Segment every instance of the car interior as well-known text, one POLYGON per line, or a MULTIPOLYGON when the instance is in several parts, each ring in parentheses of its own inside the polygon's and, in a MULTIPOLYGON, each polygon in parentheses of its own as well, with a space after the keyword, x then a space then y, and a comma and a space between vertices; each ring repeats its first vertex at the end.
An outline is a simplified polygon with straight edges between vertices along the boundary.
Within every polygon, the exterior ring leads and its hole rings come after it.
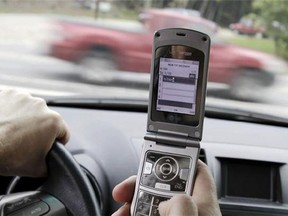
MULTIPOLYGON (((0 79, 0 89, 13 88, 20 90, 27 90, 35 96, 45 99, 49 108, 59 113, 67 123, 71 134, 69 142, 64 146, 56 141, 47 157, 48 178, 33 178, 22 176, 0 176, 0 215, 18 216, 27 215, 111 215, 124 204, 113 200, 112 191, 115 186, 130 176, 137 175, 145 136, 147 129, 149 94, 148 88, 150 80, 143 73, 117 70, 118 76, 124 75, 121 80, 107 82, 83 79, 79 74, 84 67, 77 62, 73 62, 52 56, 48 53, 53 43, 63 39, 64 35, 55 35, 55 29, 59 31, 57 19, 60 15, 66 19, 87 16, 91 19, 114 19, 137 20, 141 8, 170 8, 180 14, 183 9, 193 9, 195 13, 182 11, 187 16, 195 16, 215 22, 219 27, 217 35, 227 40, 229 34, 230 43, 237 43, 241 40, 252 46, 261 41, 260 48, 274 40, 273 33, 277 32, 282 46, 285 40, 281 40, 282 33, 287 31, 285 20, 271 13, 268 19, 262 9, 273 6, 287 17, 287 2, 279 0, 272 1, 249 0, 246 5, 241 1, 178 1, 174 0, 166 1, 119 1, 76 0, 53 2, 45 1, 45 7, 35 0, 33 5, 27 1, 15 9, 15 1, 0 1, 1 20, 7 22, 6 28, 12 25, 11 34, 17 34, 8 38, 4 33, 0 33, 0 61, 2 65, 0 79), (264 21, 268 36, 264 38, 253 35, 238 34, 229 29, 229 24, 238 22, 245 15, 253 18, 258 26, 264 21), (23 29, 14 26, 21 17, 33 24, 22 25, 23 29), (236 15, 220 15, 233 11, 237 6, 243 9, 236 15), (36 34, 39 28, 44 28, 43 19, 47 27, 44 40, 42 33, 36 34), (137 81, 129 81, 129 72, 140 76, 137 81), (29 25, 38 27, 35 31, 29 30, 24 34, 29 25), (47 42, 39 48, 35 41, 47 42), (252 16, 252 11, 262 22, 252 16), (36 37, 28 41, 29 36, 36 37), (216 5, 219 10, 213 11, 216 5), (46 37, 49 30, 49 41, 46 37), (20 29, 23 34, 19 36, 20 29)), ((208 82, 202 135, 199 157, 209 168, 216 184, 218 201, 223 216, 280 216, 288 215, 288 130, 287 93, 288 71, 280 74, 278 69, 282 64, 274 67, 271 60, 271 67, 277 69, 270 71, 274 78, 273 84, 250 87, 258 85, 253 78, 257 77, 255 68, 249 70, 253 75, 237 77, 242 80, 238 82, 217 81, 208 82), (237 86, 237 91, 243 90, 244 94, 230 94, 233 86, 237 86), (246 80, 253 80, 252 84, 246 80)), ((269 54, 287 64, 287 47, 283 50, 269 54)), ((67 44, 73 41, 72 37, 67 39, 67 44)), ((109 35, 110 27, 104 33, 109 35)), ((154 215, 151 211, 146 216, 154 215)), ((115 31, 119 31, 119 24, 115 31)))

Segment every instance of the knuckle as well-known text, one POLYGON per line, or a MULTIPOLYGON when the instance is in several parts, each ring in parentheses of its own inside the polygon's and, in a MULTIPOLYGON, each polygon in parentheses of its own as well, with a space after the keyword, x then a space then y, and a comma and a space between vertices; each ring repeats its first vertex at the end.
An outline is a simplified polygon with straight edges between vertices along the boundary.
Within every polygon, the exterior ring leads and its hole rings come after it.
POLYGON ((1 89, 1 94, 8 95, 13 95, 19 92, 19 91, 16 90, 12 88, 7 88, 2 90, 1 89))
POLYGON ((51 110, 49 110, 49 112, 50 116, 48 117, 50 117, 52 122, 58 124, 60 122, 61 118, 60 114, 58 114, 58 113, 51 110))
POLYGON ((49 116, 51 127, 57 130, 61 127, 62 123, 62 118, 59 113, 55 112, 51 110, 50 109, 49 116))
POLYGON ((47 105, 46 106, 46 101, 44 99, 40 98, 34 98, 36 104, 37 104, 41 107, 46 107, 47 105))

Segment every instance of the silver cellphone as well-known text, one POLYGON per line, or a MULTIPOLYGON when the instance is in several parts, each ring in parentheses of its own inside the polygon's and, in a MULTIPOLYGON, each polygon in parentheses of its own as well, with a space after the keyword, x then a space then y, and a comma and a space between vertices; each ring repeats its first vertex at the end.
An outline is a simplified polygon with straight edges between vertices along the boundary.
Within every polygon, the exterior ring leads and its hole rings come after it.
POLYGON ((177 28, 159 30, 154 35, 154 39, 152 55, 151 74, 148 113, 147 132, 145 136, 136 183, 135 189, 130 212, 134 216, 155 216, 159 215, 158 208, 159 203, 168 199, 177 194, 192 194, 197 162, 200 149, 200 142, 202 138, 202 131, 204 115, 210 46, 210 40, 209 36, 203 33, 192 30, 177 28))

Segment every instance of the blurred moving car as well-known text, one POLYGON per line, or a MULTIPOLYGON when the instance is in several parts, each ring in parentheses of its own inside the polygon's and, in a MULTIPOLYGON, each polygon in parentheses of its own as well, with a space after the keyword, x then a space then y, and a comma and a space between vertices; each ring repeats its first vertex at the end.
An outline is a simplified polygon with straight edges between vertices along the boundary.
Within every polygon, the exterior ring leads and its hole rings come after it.
POLYGON ((191 27, 191 25, 203 26, 208 31, 212 33, 216 33, 218 29, 218 25, 216 23, 202 17, 201 16, 200 12, 196 11, 197 10, 192 10, 181 8, 165 8, 163 9, 150 9, 145 11, 139 15, 140 20, 148 29, 149 30, 153 32, 161 28, 165 28, 178 27, 180 26, 185 27, 191 27), (145 19, 142 18, 145 17, 145 19))
POLYGON ((171 27, 185 27, 203 31, 210 35, 212 39, 209 74, 209 81, 217 83, 226 84, 234 97, 242 98, 246 96, 248 91, 243 91, 243 86, 250 92, 252 87, 255 90, 272 85, 277 72, 287 71, 287 65, 279 59, 273 56, 249 49, 223 43, 215 34, 217 30, 216 24, 206 20, 199 16, 187 15, 187 13, 180 13, 176 10, 167 10, 153 9, 142 13, 139 17, 141 23, 131 23, 113 20, 108 21, 100 20, 94 21, 65 19, 61 19, 57 21, 60 36, 62 37, 58 40, 53 42, 51 46, 51 55, 58 58, 74 62, 79 64, 86 69, 81 71, 81 76, 87 80, 93 80, 99 82, 111 82, 120 77, 119 70, 126 73, 125 79, 132 79, 133 75, 126 72, 149 72, 150 68, 152 41, 153 32, 157 29, 171 27), (272 67, 280 64, 282 67, 272 67))
POLYGON ((266 30, 264 27, 258 26, 254 24, 253 20, 249 19, 241 19, 240 22, 236 23, 234 23, 230 24, 229 28, 235 32, 239 34, 243 34, 247 35, 263 37, 267 35, 265 35, 266 30))

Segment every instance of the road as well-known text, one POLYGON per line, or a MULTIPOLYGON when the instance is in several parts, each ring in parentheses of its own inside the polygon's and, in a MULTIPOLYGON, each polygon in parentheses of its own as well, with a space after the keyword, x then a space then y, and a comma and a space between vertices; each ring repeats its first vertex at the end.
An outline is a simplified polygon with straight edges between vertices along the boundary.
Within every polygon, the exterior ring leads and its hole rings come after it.
POLYGON ((55 94, 65 95, 73 94, 75 87, 72 86, 69 81, 72 81, 74 66, 60 62, 56 60, 45 57, 35 55, 31 55, 20 53, 4 53, 0 52, 0 82, 1 88, 7 87, 20 88, 25 88, 35 94, 39 94, 44 93, 44 95, 55 94), (71 86, 73 89, 67 88, 66 86, 71 86))
POLYGON ((82 81, 79 75, 79 68, 74 64, 43 55, 38 55, 25 52, 0 52, 0 89, 7 88, 25 89, 35 95, 52 96, 75 96, 80 95, 100 97, 106 96, 107 97, 119 97, 124 96, 131 97, 148 98, 148 92, 143 89, 133 90, 130 88, 125 88, 117 86, 112 87, 97 85, 82 81))

